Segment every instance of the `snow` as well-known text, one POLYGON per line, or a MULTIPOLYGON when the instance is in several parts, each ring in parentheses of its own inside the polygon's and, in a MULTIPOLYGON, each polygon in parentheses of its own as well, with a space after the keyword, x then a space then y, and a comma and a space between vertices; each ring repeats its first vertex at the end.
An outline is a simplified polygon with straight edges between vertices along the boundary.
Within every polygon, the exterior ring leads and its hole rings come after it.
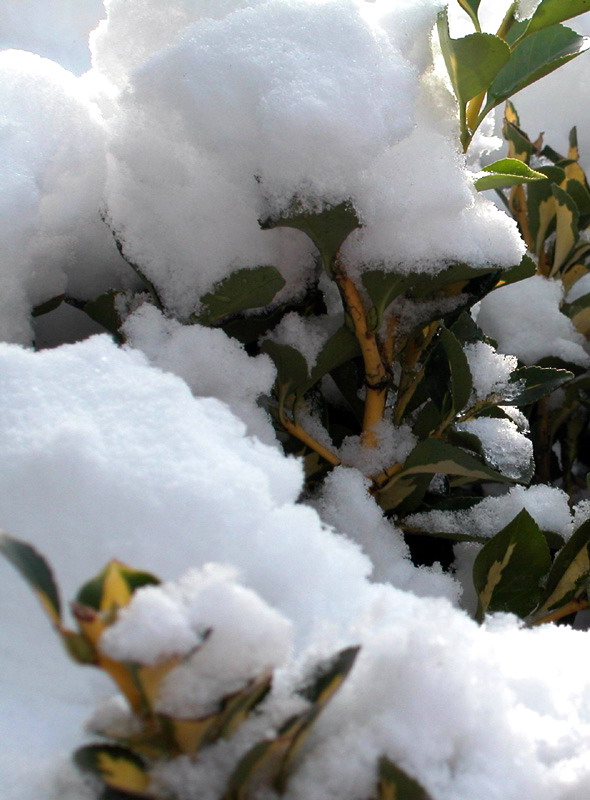
MULTIPOLYGON (((457 261, 501 268, 518 264, 525 249, 513 221, 473 188, 471 166, 494 143, 491 119, 468 160, 458 151, 456 105, 431 50, 430 33, 443 0, 171 0, 117 0, 44 3, 28 0, 8 6, 0 24, 0 45, 27 49, 0 52, 2 162, 0 216, 3 262, 0 272, 0 524, 31 543, 51 561, 65 602, 113 557, 160 575, 164 584, 140 590, 99 644, 112 657, 152 664, 182 656, 160 691, 159 710, 183 716, 211 713, 223 697, 274 669, 273 692, 234 738, 213 744, 196 763, 184 758, 158 765, 157 784, 182 799, 218 800, 237 758, 303 706, 293 689, 318 660, 350 645, 361 645, 356 666, 313 729, 290 780, 285 800, 356 799, 374 796, 377 759, 384 754, 421 781, 434 799, 575 800, 586 796, 590 775, 590 690, 587 634, 560 626, 527 630, 513 616, 495 615, 478 627, 462 609, 474 604, 468 576, 479 545, 458 545, 455 577, 439 567, 414 568, 402 533, 373 500, 366 475, 404 459, 416 443, 410 428, 383 423, 374 430, 380 444, 370 456, 352 436, 339 449, 343 463, 302 503, 303 464, 282 454, 262 399, 271 393, 276 370, 267 356, 251 357, 221 330, 186 324, 206 291, 239 267, 274 265, 287 281, 276 302, 299 297, 319 272, 315 250, 305 236, 291 229, 260 230, 258 219, 284 210, 296 196, 305 207, 351 200, 363 224, 342 247, 342 262, 353 276, 369 268, 435 273, 457 261), (112 287, 139 289, 135 274, 117 253, 109 225, 126 253, 154 281, 165 303, 162 311, 135 297, 123 330, 128 343, 120 348, 105 334, 80 341, 88 332, 70 306, 30 327, 30 308, 63 292, 85 301, 112 287), (32 338, 54 350, 31 351, 32 338)), ((95 800, 98 791, 69 767, 69 754, 84 741, 83 723, 134 728, 106 677, 70 664, 30 590, 8 564, 0 562, 0 725, 4 733, 0 766, 5 800, 95 800)), ((482 301, 478 322, 500 348, 479 342, 466 347, 476 401, 504 391, 515 365, 554 356, 586 368, 587 344, 559 309, 563 296, 560 283, 537 277, 498 289, 482 301)), ((424 530, 492 536, 526 507, 542 528, 567 537, 590 514, 585 500, 571 512, 565 491, 533 485, 486 498, 470 511, 418 513, 406 521, 424 530)), ((582 75, 582 59, 516 99, 525 128, 551 105, 557 149, 571 123, 584 128, 584 80, 566 93, 560 80, 582 75)), ((508 419, 479 418, 461 426, 480 438, 488 461, 509 476, 527 464, 532 451, 523 414, 507 407, 508 419)), ((319 320, 288 314, 270 336, 300 349, 311 369, 326 339, 341 322, 333 288, 323 279, 328 315, 319 320)), ((507 4, 482 2, 483 29, 495 29, 507 4)), ((328 435, 312 406, 299 418, 320 437, 328 435)), ((453 32, 467 19, 456 3, 451 7, 453 32)), ((534 3, 521 1, 520 15, 532 14, 534 3)))
POLYGON ((105 16, 102 0, 52 0, 51 4, 43 0, 16 0, 4 4, 2 16, 0 20, 0 49, 15 49, 26 50, 56 61, 76 74, 81 74, 90 68, 89 34, 97 26, 100 19, 105 16))
POLYGON ((553 356, 580 366, 588 366, 590 362, 585 339, 574 327, 570 319, 558 309, 564 295, 562 282, 537 275, 522 281, 501 287, 482 299, 477 319, 478 324, 485 333, 498 341, 498 351, 513 354, 526 364, 533 364, 546 357, 553 356))
POLYGON ((409 425, 396 426, 388 420, 382 419, 371 427, 371 431, 374 437, 375 446, 370 449, 364 448, 361 436, 350 436, 346 437, 340 449, 340 457, 343 464, 357 468, 364 475, 376 475, 397 463, 403 462, 418 442, 409 425))
POLYGON ((0 273, 1 318, 0 333, 4 341, 30 343, 32 338, 29 316, 30 308, 66 291, 75 296, 87 299, 122 282, 130 271, 118 255, 107 228, 100 219, 99 211, 106 172, 104 135, 97 110, 86 98, 76 78, 56 63, 30 53, 8 50, 0 53, 0 113, 2 120, 1 148, 3 168, 0 178, 0 233, 3 244, 3 258, 0 273))
POLYGON ((103 652, 117 660, 153 664, 161 663, 176 656, 186 657, 167 677, 158 697, 158 709, 164 713, 182 717, 204 716, 215 711, 220 699, 245 687, 248 682, 271 672, 285 662, 291 651, 292 623, 264 601, 254 592, 239 585, 236 570, 210 563, 199 570, 193 569, 181 577, 178 582, 140 589, 114 624, 101 636, 100 647, 103 652))
POLYGON ((425 531, 459 533, 466 531, 476 536, 490 537, 502 529, 524 508, 529 512, 542 530, 553 531, 568 539, 572 532, 573 526, 567 494, 558 488, 541 485, 534 485, 529 487, 515 486, 505 494, 495 497, 486 497, 473 508, 459 512, 435 511, 414 514, 407 518, 407 524, 425 531))
POLYGON ((256 403, 261 395, 270 393, 276 376, 276 370, 269 357, 263 354, 251 359, 240 344, 234 339, 229 338, 222 330, 207 328, 199 325, 183 326, 175 320, 166 318, 154 307, 145 303, 124 322, 123 330, 130 346, 143 352, 153 365, 179 376, 185 381, 195 394, 201 397, 214 397, 225 402, 248 427, 248 432, 268 444, 277 444, 269 416, 256 403), (220 364, 224 364, 224 369, 219 369, 220 364))
POLYGON ((473 400, 477 402, 484 400, 492 395, 497 394, 505 398, 509 392, 508 385, 511 373, 518 367, 518 360, 515 356, 499 354, 489 343, 477 341, 469 344, 464 347, 473 383, 473 400))
POLYGON ((458 431, 470 433, 478 437, 482 445, 483 454, 488 464, 506 476, 516 480, 522 479, 523 474, 527 473, 533 454, 533 448, 532 441, 518 430, 517 425, 511 420, 480 417, 455 425, 458 431))

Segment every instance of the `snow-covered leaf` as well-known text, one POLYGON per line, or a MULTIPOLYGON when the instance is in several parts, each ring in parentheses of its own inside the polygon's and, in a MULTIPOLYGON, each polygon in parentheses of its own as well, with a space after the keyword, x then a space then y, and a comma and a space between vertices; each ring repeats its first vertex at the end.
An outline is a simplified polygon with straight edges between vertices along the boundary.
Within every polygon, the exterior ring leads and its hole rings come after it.
POLYGON ((524 508, 509 524, 498 533, 482 548, 475 561, 473 569, 473 582, 479 598, 477 618, 480 622, 486 613, 497 611, 512 612, 524 618, 539 602, 541 581, 550 569, 551 559, 549 550, 546 540, 535 521, 524 508))

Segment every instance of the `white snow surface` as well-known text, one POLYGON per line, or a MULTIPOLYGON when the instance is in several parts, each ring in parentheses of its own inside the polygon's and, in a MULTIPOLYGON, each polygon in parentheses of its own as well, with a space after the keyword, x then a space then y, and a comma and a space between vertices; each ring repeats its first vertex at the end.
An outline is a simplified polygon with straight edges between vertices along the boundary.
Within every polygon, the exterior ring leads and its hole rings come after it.
POLYGON ((77 78, 56 63, 23 51, 7 50, 0 53, 0 152, 2 159, 0 178, 0 232, 3 255, 0 267, 0 337, 5 340, 30 344, 32 334, 29 315, 31 308, 67 290, 73 295, 86 299, 119 284, 131 271, 120 259, 108 230, 99 214, 106 172, 104 134, 97 109, 88 101, 77 78))
POLYGON ((224 4, 215 14, 177 2, 165 11, 146 1, 143 10, 144 31, 130 34, 131 18, 120 3, 112 2, 108 20, 96 35, 96 72, 120 82, 122 93, 109 104, 109 147, 108 212, 128 254, 159 287, 168 306, 187 317, 212 285, 237 267, 273 263, 288 281, 280 297, 299 292, 313 273, 313 247, 303 235, 289 230, 260 231, 258 220, 286 209, 294 197, 311 206, 351 199, 365 227, 349 237, 343 252, 351 270, 384 265, 386 269, 438 271, 453 260, 506 267, 519 262, 524 248, 512 221, 474 190, 458 147, 455 102, 420 54, 406 48, 409 36, 425 51, 440 2, 403 3, 392 13, 384 2, 376 5, 377 17, 366 16, 361 0, 268 0, 264 2, 224 4), (122 53, 117 44, 124 31, 131 65, 106 66, 107 53, 122 53))
POLYGON ((518 366, 518 361, 516 357, 499 353, 488 343, 478 341, 464 346, 464 351, 467 359, 473 382, 473 401, 479 401, 484 400, 494 394, 499 394, 505 399, 509 393, 508 386, 510 375, 518 366))
POLYGON ((484 332, 496 340, 500 352, 513 354, 526 364, 533 364, 546 357, 553 356, 580 366, 588 366, 590 362, 585 338, 577 331, 569 318, 559 310, 563 297, 563 286, 561 282, 537 275, 525 280, 503 286, 490 293, 481 301, 477 322, 484 332))
POLYGON ((518 430, 517 425, 511 420, 482 417, 456 424, 457 430, 473 434, 479 438, 485 459, 490 466, 506 476, 516 480, 522 479, 523 474, 527 474, 533 455, 533 445, 531 440, 518 430))
POLYGON ((276 375, 276 369, 267 355, 260 355, 255 358, 249 357, 240 343, 226 335, 222 330, 209 328, 198 325, 184 326, 173 319, 166 318, 153 306, 145 303, 125 321, 123 329, 129 345, 144 352, 153 365, 179 376, 185 381, 195 394, 201 397, 214 397, 227 403, 232 410, 248 427, 248 432, 268 444, 277 444, 270 418, 266 412, 256 404, 262 394, 270 394, 276 375))
POLYGON ((558 533, 566 539, 571 535, 573 528, 573 520, 569 507, 567 494, 558 488, 541 485, 536 485, 528 487, 516 486, 503 495, 487 497, 471 509, 456 512, 442 511, 421 512, 409 516, 406 521, 410 525, 425 531, 433 531, 452 533, 467 533, 473 535, 490 537, 502 529, 524 508, 535 520, 541 529, 558 533))

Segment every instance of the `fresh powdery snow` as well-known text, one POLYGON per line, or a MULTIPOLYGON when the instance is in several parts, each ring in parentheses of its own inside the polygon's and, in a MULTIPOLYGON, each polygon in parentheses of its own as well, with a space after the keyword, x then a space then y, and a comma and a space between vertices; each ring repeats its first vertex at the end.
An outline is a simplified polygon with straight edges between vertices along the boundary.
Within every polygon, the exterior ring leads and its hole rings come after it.
MULTIPOLYGON (((8 7, 0 24, 0 43, 15 49, 0 52, 0 226, 3 260, 0 270, 0 527, 34 545, 52 563, 65 603, 112 558, 161 576, 163 585, 141 589, 101 643, 104 653, 153 665, 182 652, 190 659, 168 675, 159 702, 162 711, 207 714, 217 698, 274 669, 275 679, 261 713, 194 761, 182 758, 159 764, 154 776, 161 791, 183 800, 219 800, 237 758, 302 706, 292 689, 314 664, 345 646, 361 646, 353 671, 315 725, 289 783, 284 800, 365 800, 375 794, 376 762, 383 754, 419 780, 435 800, 586 800, 590 783, 590 641, 586 633, 559 626, 525 629, 510 615, 493 615, 480 627, 462 610, 472 604, 467 574, 479 545, 458 546, 455 577, 435 567, 414 568, 402 534, 379 510, 361 474, 404 459, 416 443, 410 428, 383 423, 374 430, 379 444, 369 464, 355 436, 340 447, 342 461, 314 496, 301 503, 303 464, 282 454, 260 397, 269 394, 276 372, 267 356, 251 357, 221 330, 184 325, 213 285, 239 268, 275 265, 286 279, 278 299, 297 298, 317 270, 315 250, 299 230, 261 230, 258 220, 281 213, 295 200, 308 208, 351 200, 363 225, 346 242, 341 256, 352 274, 371 268, 435 273, 454 261, 510 268, 525 252, 514 221, 476 190, 458 145, 456 105, 431 50, 430 34, 444 0, 118 0, 26 1, 8 7), (115 249, 113 230, 125 255, 156 285, 170 315, 137 301, 125 325, 126 347, 118 347, 105 335, 34 353, 30 309, 66 292, 74 302, 91 299, 108 288, 138 288, 137 276, 115 249)), ((105 675, 69 662, 34 595, 4 559, 0 563, 0 779, 2 800, 97 800, 97 790, 71 767, 70 753, 85 742, 84 720, 133 729, 133 723, 105 675)), ((466 347, 477 401, 504 389, 517 358, 528 364, 550 355, 587 367, 586 343, 561 311, 559 283, 538 277, 501 288, 482 302, 478 322, 500 347, 479 343, 466 347)), ((485 499, 470 511, 418 514, 406 521, 423 530, 492 536, 525 507, 543 529, 569 537, 574 521, 564 491, 535 485, 485 499)), ((525 466, 531 454, 523 416, 506 408, 508 418, 465 423, 481 440, 489 462, 510 475, 525 466)), ((317 323, 286 316, 271 337, 300 347, 310 366, 340 321, 328 297, 328 316, 317 323)), ((481 3, 484 28, 509 4, 481 3)), ((580 82, 569 95, 585 121, 580 82)), ((574 512, 577 523, 590 514, 583 502, 574 512)), ((520 15, 530 15, 536 3, 521 1, 520 15)), ((481 151, 493 142, 491 119, 481 151)), ((306 425, 322 424, 309 408, 306 425)))
MULTIPOLYGON (((347 645, 361 644, 361 656, 351 676, 317 724, 301 768, 294 775, 287 796, 299 800, 332 796, 368 797, 374 784, 376 759, 384 753, 418 777, 437 800, 479 797, 581 798, 589 779, 590 684, 585 669, 590 650, 587 634, 566 629, 520 630, 516 619, 500 616, 481 628, 452 605, 458 595, 450 577, 412 567, 398 533, 386 523, 354 470, 336 470, 317 506, 323 518, 344 532, 325 528, 314 509, 296 503, 302 480, 301 464, 246 436, 246 427, 217 399, 194 398, 181 378, 157 370, 138 351, 118 349, 105 335, 81 343, 35 354, 13 345, 2 346, 0 505, 4 527, 31 542, 52 561, 65 598, 113 556, 175 582, 141 592, 104 644, 108 652, 156 661, 173 650, 190 650, 206 626, 218 627, 222 653, 217 664, 204 663, 204 708, 216 683, 232 688, 258 670, 278 665, 275 718, 291 706, 280 690, 295 667, 347 645), (376 557, 377 578, 397 585, 367 581, 376 557), (131 638, 125 635, 134 616, 140 624, 131 638)), ((105 698, 106 686, 89 670, 81 670, 60 654, 54 635, 27 587, 8 565, 1 563, 3 719, 8 726, 2 754, 6 800, 46 797, 86 798, 69 771, 54 779, 49 754, 64 757, 77 740, 83 715, 91 712, 90 698, 105 698), (51 731, 51 744, 31 732, 31 724, 51 731)), ((213 798, 230 771, 233 757, 262 733, 255 725, 232 744, 220 743, 195 765, 162 766, 157 780, 186 797, 213 798)), ((527 505, 544 528, 566 530, 568 515, 564 493, 544 487, 512 490, 513 504, 506 517, 527 505)), ((192 677, 180 675, 161 702, 180 703, 192 677)), ((507 506, 490 497, 490 515, 497 526, 507 506)))

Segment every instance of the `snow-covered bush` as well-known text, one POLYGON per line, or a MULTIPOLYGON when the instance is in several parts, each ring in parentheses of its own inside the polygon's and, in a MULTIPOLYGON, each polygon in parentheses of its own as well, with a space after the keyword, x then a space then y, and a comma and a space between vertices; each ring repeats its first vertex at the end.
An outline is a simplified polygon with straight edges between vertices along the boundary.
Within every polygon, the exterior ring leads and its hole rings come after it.
MULTIPOLYGON (((585 676, 586 634, 545 624, 588 607, 590 525, 586 487, 588 327, 586 290, 590 194, 574 134, 566 156, 527 137, 510 102, 505 115, 506 157, 493 162, 493 108, 585 51, 589 41, 562 23, 589 11, 587 0, 493 3, 476 0, 376 0, 105 0, 105 16, 90 37, 93 68, 79 79, 40 56, 7 50, 1 54, 3 117, 2 291, 0 524, 6 531, 0 549, 33 587, 71 655, 110 674, 122 695, 101 705, 90 725, 96 740, 78 750, 77 763, 90 777, 66 771, 49 780, 40 745, 38 765, 8 744, 5 756, 13 800, 35 796, 199 798, 385 798, 397 795, 445 800, 484 797, 574 800, 584 794, 590 774, 587 762, 590 684, 585 676), (77 593, 69 626, 47 557, 70 597, 83 577, 107 567, 77 593), (489 199, 489 189, 501 194, 509 214, 489 199)), ((1 602, 19 641, 0 664, 11 691, 5 718, 18 734, 21 704, 46 643, 12 574, 6 573, 1 602)), ((53 734, 61 749, 73 743, 75 728, 67 714, 53 734)), ((56 691, 58 667, 48 666, 39 682, 39 698, 56 691)))

